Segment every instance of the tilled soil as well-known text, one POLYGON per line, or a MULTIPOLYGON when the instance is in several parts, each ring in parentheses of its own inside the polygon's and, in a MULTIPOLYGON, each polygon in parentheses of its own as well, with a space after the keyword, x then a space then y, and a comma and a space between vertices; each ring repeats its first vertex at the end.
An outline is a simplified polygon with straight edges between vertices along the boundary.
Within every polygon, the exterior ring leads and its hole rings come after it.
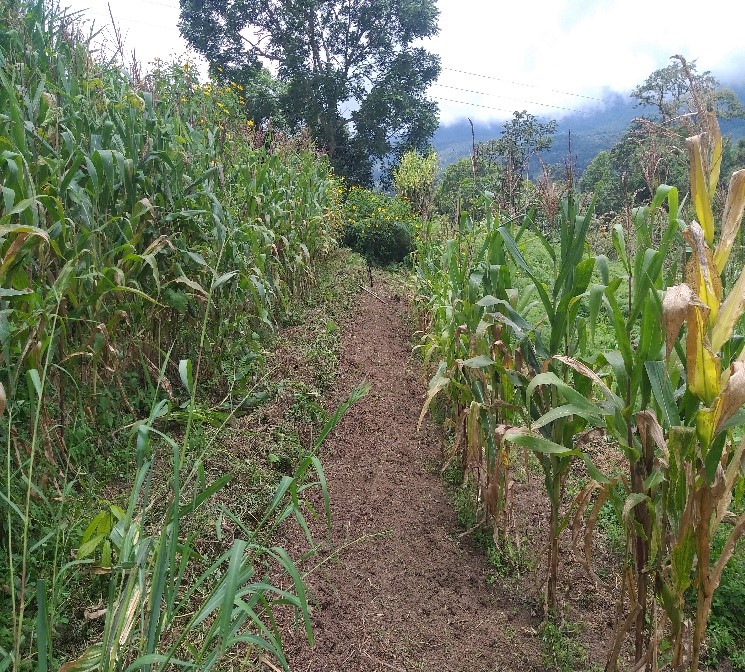
POLYGON ((442 459, 442 437, 428 419, 418 433, 416 427, 425 388, 420 365, 411 352, 405 305, 392 289, 376 282, 373 290, 382 301, 364 291, 343 336, 336 401, 341 401, 364 379, 372 390, 351 409, 326 444, 323 459, 331 496, 333 523, 329 552, 315 557, 316 564, 332 553, 332 557, 307 576, 317 645, 311 649, 298 630, 287 639, 291 669, 296 672, 399 670, 454 671, 544 670, 537 631, 541 620, 525 593, 489 583, 489 565, 480 550, 470 547, 468 537, 462 537, 437 468, 442 459))

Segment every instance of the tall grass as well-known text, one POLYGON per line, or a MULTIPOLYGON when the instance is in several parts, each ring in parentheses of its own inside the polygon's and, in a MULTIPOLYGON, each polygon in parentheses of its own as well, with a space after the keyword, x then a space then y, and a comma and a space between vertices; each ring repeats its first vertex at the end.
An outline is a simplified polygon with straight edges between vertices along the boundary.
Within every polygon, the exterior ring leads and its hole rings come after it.
POLYGON ((246 120, 240 86, 229 82, 200 84, 191 64, 162 64, 140 82, 115 64, 94 59, 77 17, 44 0, 0 1, 0 402, 4 473, 0 505, 0 554, 3 571, 0 594, 0 669, 46 669, 80 653, 66 635, 82 608, 70 598, 74 589, 107 581, 99 641, 64 669, 157 669, 169 664, 207 670, 239 643, 249 657, 259 647, 286 667, 271 610, 276 603, 298 608, 308 624, 302 582, 284 550, 264 546, 274 525, 291 516, 305 529, 302 492, 313 482, 324 488, 320 463, 309 457, 283 482, 261 526, 251 529, 226 508, 223 514, 241 531, 217 558, 207 558, 189 527, 196 511, 225 485, 227 477, 208 484, 198 455, 187 454, 194 422, 206 420, 224 426, 252 388, 245 364, 261 349, 261 333, 272 328, 293 298, 312 283, 314 262, 334 246, 338 222, 337 186, 326 163, 303 138, 272 137, 246 120), (117 478, 129 498, 98 511, 94 496, 80 497, 96 478, 117 478), (268 579, 271 565, 290 576, 291 589, 281 590, 268 579), (186 636, 199 629, 199 645, 186 636))

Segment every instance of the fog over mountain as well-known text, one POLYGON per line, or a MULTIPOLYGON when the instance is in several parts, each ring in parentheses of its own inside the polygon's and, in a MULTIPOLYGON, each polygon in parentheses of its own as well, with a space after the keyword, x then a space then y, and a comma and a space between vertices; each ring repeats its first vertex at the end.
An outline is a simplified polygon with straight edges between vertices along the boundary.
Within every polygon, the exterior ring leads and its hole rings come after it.
MULTIPOLYGON (((551 149, 542 153, 541 158, 547 164, 563 164, 569 154, 571 136, 571 158, 576 169, 580 174, 600 151, 610 149, 618 142, 634 118, 641 116, 651 116, 652 110, 637 106, 631 96, 612 92, 606 95, 602 103, 584 108, 578 112, 573 112, 560 117, 540 116, 542 122, 556 117, 557 129, 551 149)), ((432 144, 438 154, 441 166, 445 166, 471 154, 472 136, 470 123, 466 118, 452 124, 440 126, 433 139, 432 144)), ((503 121, 484 122, 476 120, 473 127, 473 138, 477 143, 500 137, 503 121)), ((745 119, 721 120, 722 132, 735 140, 745 136, 745 119)), ((740 101, 745 103, 745 83, 735 84, 724 84, 732 89, 740 101)))

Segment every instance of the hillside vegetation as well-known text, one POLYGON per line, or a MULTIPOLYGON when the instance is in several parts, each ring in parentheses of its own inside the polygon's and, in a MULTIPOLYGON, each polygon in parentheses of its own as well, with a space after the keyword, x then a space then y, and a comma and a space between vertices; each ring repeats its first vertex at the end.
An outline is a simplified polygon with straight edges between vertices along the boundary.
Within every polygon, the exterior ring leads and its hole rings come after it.
POLYGON ((0 511, 0 669, 121 670, 185 666, 206 671, 238 647, 247 661, 262 652, 285 664, 272 606, 278 602, 297 610, 311 635, 303 583, 285 551, 266 545, 277 525, 290 515, 303 527, 302 504, 308 484, 324 482, 319 461, 309 452, 294 460, 249 524, 223 502, 219 516, 235 528, 228 537, 201 510, 230 481, 230 473, 206 473, 203 459, 230 419, 263 401, 255 377, 269 333, 315 281, 316 264, 333 250, 340 220, 339 187, 326 161, 304 137, 268 133, 243 114, 243 86, 234 82, 201 84, 191 63, 161 63, 146 79, 93 57, 74 17, 41 0, 20 3, 0 1, 0 348, 0 436, 4 451, 0 511), (290 581, 280 591, 266 571, 290 581))

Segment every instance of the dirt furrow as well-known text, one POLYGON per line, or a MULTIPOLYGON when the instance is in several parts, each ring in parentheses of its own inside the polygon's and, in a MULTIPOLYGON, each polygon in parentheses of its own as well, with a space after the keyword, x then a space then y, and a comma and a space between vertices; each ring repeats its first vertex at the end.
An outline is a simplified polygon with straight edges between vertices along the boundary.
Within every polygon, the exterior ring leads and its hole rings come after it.
POLYGON ((489 583, 489 567, 483 555, 461 538, 445 487, 436 473, 441 457, 441 435, 428 420, 418 433, 416 427, 424 387, 420 366, 411 352, 405 305, 391 289, 377 282, 373 289, 385 303, 364 292, 343 337, 337 389, 340 401, 364 378, 372 387, 367 396, 353 407, 325 446, 323 459, 332 499, 333 531, 330 548, 339 552, 308 577, 317 644, 310 649, 298 633, 288 639, 291 667, 295 672, 406 670, 479 671, 543 669, 536 632, 539 622, 522 594, 489 583))

